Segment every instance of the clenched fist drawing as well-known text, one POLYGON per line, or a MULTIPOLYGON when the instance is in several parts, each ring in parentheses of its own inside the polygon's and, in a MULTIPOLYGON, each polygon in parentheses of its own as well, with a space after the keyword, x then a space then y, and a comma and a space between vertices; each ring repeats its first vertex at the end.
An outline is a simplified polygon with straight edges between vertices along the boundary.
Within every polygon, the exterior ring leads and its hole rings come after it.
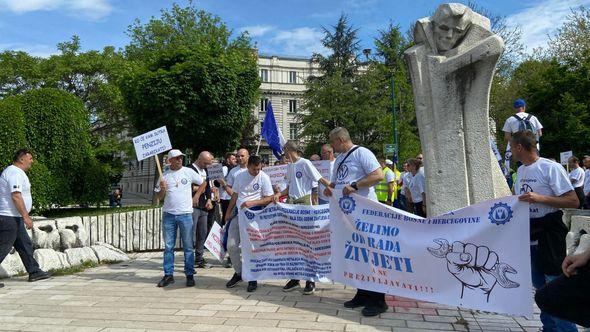
POLYGON ((495 285, 498 284, 504 288, 514 288, 519 287, 519 284, 510 280, 506 276, 507 272, 514 274, 518 272, 509 265, 500 262, 497 253, 484 246, 478 246, 474 244, 456 241, 450 246, 447 239, 438 239, 432 240, 440 246, 437 248, 428 247, 427 249, 433 256, 447 259, 447 270, 457 279, 462 283, 461 298, 466 287, 470 289, 480 289, 486 296, 487 302, 495 285))

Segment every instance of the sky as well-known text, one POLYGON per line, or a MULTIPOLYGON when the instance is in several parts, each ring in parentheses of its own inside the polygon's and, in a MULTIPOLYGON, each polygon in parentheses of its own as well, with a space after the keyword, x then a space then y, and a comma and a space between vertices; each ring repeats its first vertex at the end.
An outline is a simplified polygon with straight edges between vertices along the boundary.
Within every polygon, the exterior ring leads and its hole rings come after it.
MULTIPOLYGON (((202 0, 194 0, 195 6, 219 16, 236 33, 247 30, 257 45, 261 53, 269 55, 310 57, 314 52, 325 53, 321 43, 322 27, 329 28, 336 23, 341 14, 346 14, 353 27, 358 28, 361 48, 374 48, 373 40, 391 23, 400 26, 404 32, 415 21, 432 13, 442 1, 426 0, 202 0)), ((34 55, 46 57, 57 52, 56 43, 69 40, 73 34, 80 36, 83 50, 101 50, 106 46, 124 47, 130 41, 125 30, 136 18, 145 23, 153 16, 159 17, 161 9, 171 7, 173 1, 157 0, 0 0, 0 50, 22 50, 34 55)), ((529 53, 538 46, 545 46, 548 39, 564 21, 573 8, 581 5, 590 6, 590 0, 477 0, 478 4, 494 14, 506 17, 509 24, 519 26, 523 34, 523 41, 529 53)), ((188 0, 178 0, 179 5, 186 5, 188 0)))

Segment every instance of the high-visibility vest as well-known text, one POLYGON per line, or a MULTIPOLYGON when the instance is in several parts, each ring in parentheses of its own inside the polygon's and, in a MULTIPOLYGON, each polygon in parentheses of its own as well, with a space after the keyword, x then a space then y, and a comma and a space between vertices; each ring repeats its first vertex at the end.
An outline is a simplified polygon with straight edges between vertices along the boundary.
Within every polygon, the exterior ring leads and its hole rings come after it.
MULTIPOLYGON (((384 178, 382 181, 375 185, 375 190, 377 197, 379 201, 387 201, 388 195, 388 189, 389 187, 386 179, 389 172, 393 172, 390 168, 386 167, 384 168, 383 169, 384 178)), ((395 185, 396 187, 395 180, 394 178, 394 191, 393 191, 391 199, 394 200, 395 198, 396 192, 395 185)), ((394 175, 395 177, 395 172, 394 175)))

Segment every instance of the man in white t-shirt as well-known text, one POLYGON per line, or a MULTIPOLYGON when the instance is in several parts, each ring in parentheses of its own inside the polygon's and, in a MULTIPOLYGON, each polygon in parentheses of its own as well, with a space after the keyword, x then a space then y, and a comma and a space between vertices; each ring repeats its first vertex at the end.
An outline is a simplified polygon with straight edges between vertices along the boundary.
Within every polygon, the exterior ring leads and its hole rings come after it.
MULTIPOLYGON (((292 162, 287 167, 286 179, 287 187, 280 193, 275 194, 274 202, 278 202, 281 196, 288 195, 288 204, 312 205, 312 190, 318 182, 325 186, 329 186, 330 182, 322 177, 320 173, 310 161, 300 156, 298 147, 294 142, 290 141, 283 146, 284 152, 292 162)), ((288 292, 300 288, 299 280, 292 279, 283 287, 283 291, 288 292)), ((307 280, 303 293, 305 295, 312 294, 315 290, 315 282, 307 280)))
POLYGON ((584 208, 586 209, 590 209, 590 156, 584 156, 583 161, 583 163, 585 170, 584 189, 583 187, 585 198, 585 204, 584 208))
POLYGON ((231 199, 231 195, 225 190, 226 181, 230 171, 237 166, 237 162, 235 153, 229 153, 225 155, 225 160, 223 168, 224 179, 219 180, 220 186, 220 200, 222 215, 222 220, 221 222, 223 226, 225 213, 231 199))
MULTIPOLYGON (((374 186, 381 181, 384 177, 381 167, 374 154, 366 148, 354 145, 351 140, 349 132, 345 128, 339 127, 332 130, 329 136, 330 142, 335 152, 340 153, 334 164, 330 186, 326 187, 325 192, 326 196, 331 197, 333 190, 342 190, 343 195, 349 195, 353 192, 377 202, 377 197, 375 193, 374 186)), ((358 289, 353 299, 345 302, 344 306, 348 308, 364 307, 362 311, 363 315, 368 317, 375 316, 387 311, 388 307, 386 303, 384 294, 366 290, 358 289)))
POLYGON ((411 202, 409 200, 410 195, 408 186, 411 180, 412 176, 408 169, 408 163, 404 162, 403 166, 403 171, 400 175, 398 181, 398 185, 400 188, 400 194, 399 201, 401 206, 404 211, 412 212, 411 202))
MULTIPOLYGON (((579 202, 566 172, 560 164, 538 156, 535 135, 529 131, 520 131, 513 134, 510 141, 511 149, 514 158, 524 164, 518 168, 515 186, 515 192, 520 195, 518 199, 529 203, 530 215, 531 267, 533 286, 538 289, 559 276, 562 271, 561 266, 566 254, 566 245, 565 240, 568 230, 562 220, 563 213, 559 208, 574 208, 578 206, 579 202)), ((575 324, 552 317, 541 310, 541 320, 543 324, 544 330, 561 331, 576 331, 575 324)))
POLYGON ((579 164, 579 158, 573 156, 568 159, 568 165, 570 169, 569 178, 571 183, 578 198, 580 203, 578 208, 582 208, 584 204, 584 197, 585 199, 584 189, 585 173, 583 168, 579 164))
POLYGON ((409 193, 409 197, 412 203, 413 209, 412 213, 422 217, 426 217, 427 211, 426 207, 425 192, 425 178, 422 163, 422 161, 416 158, 407 160, 409 173, 412 175, 407 186, 409 193))
MULTIPOLYGON (((49 278, 50 274, 41 270, 38 263, 33 257, 33 246, 30 238, 25 228, 33 229, 33 222, 29 215, 32 205, 31 186, 28 178, 25 172, 29 170, 33 162, 32 153, 26 149, 21 149, 15 152, 13 159, 13 164, 7 167, 0 176, 0 264, 11 250, 13 246, 19 254, 31 282, 49 278)), ((0 288, 5 285, 0 283, 0 288)))
MULTIPOLYGON (((242 281, 242 261, 240 245, 240 237, 238 211, 245 208, 258 210, 262 208, 273 201, 274 193, 270 178, 267 174, 261 171, 262 167, 262 159, 258 156, 252 156, 248 158, 246 171, 242 171, 236 176, 232 186, 232 198, 226 212, 226 224, 229 223, 226 229, 228 233, 227 246, 227 251, 231 259, 235 272, 226 285, 227 288, 232 288, 242 281)), ((247 292, 254 292, 257 288, 257 281, 249 281, 247 292)))
MULTIPOLYGON (((321 156, 322 160, 326 160, 330 162, 329 170, 329 174, 332 174, 335 162, 334 151, 330 144, 324 144, 321 148, 321 156)), ((329 204, 329 198, 324 194, 325 186, 319 183, 318 190, 318 203, 321 205, 325 204, 329 204)))
POLYGON ((184 154, 180 150, 174 149, 168 152, 168 160, 170 164, 170 169, 164 172, 159 184, 154 190, 160 200, 165 198, 163 206, 163 218, 162 223, 165 246, 163 266, 164 272, 164 277, 158 282, 158 287, 165 287, 174 282, 173 274, 174 270, 174 248, 176 241, 177 230, 180 230, 181 241, 184 253, 184 270, 186 277, 186 286, 191 287, 195 285, 194 278, 194 268, 195 258, 193 238, 193 217, 192 219, 193 208, 192 185, 195 184, 201 186, 204 182, 202 177, 192 169, 182 166, 184 154))
POLYGON ((504 137, 507 144, 505 158, 505 169, 509 174, 510 167, 511 151, 509 142, 512 134, 517 132, 530 125, 535 135, 537 143, 537 150, 539 150, 539 145, 538 143, 543 133, 542 131, 543 127, 535 115, 526 113, 526 102, 522 99, 518 99, 514 102, 513 106, 516 112, 517 113, 507 118, 502 129, 504 133, 504 137))
POLYGON ((198 157, 188 168, 193 170, 203 178, 204 185, 198 187, 193 186, 192 194, 193 200, 193 240, 195 244, 195 262, 196 268, 209 268, 212 266, 207 263, 204 257, 205 243, 208 233, 208 224, 209 212, 213 213, 212 188, 212 181, 209 181, 207 168, 213 164, 213 155, 207 151, 203 151, 199 153, 198 157))

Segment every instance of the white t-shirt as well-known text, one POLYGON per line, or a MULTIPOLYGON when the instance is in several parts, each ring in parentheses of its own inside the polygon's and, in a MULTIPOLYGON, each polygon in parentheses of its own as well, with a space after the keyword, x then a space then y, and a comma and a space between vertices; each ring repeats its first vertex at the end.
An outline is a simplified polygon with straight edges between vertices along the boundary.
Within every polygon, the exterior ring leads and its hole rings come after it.
MULTIPOLYGON (((319 199, 321 199, 325 201, 328 201, 329 199, 328 197, 324 195, 325 186, 324 186, 320 183, 319 182, 318 189, 318 195, 319 199)), ((330 161, 329 172, 329 174, 332 174, 334 169, 335 160, 331 160, 333 161, 330 161)))
POLYGON ((238 193, 238 198, 235 206, 239 209, 244 202, 258 200, 264 197, 272 196, 274 193, 270 178, 267 174, 261 171, 256 176, 252 176, 247 170, 241 172, 235 177, 235 181, 231 188, 238 193))
POLYGON ((569 178, 571 182, 573 180, 572 186, 575 188, 581 187, 584 185, 585 175, 584 171, 581 167, 577 167, 579 168, 573 169, 569 174, 569 178))
MULTIPOLYGON (((168 170, 163 173, 163 178, 166 184, 167 189, 163 207, 163 212, 169 213, 175 215, 187 214, 193 212, 192 195, 192 184, 202 185, 203 181, 203 177, 193 170, 187 167, 183 167, 178 170, 168 170)), ((159 182, 154 191, 160 192, 159 182)))
POLYGON ((311 194, 312 188, 317 187, 317 181, 322 178, 321 174, 309 160, 304 158, 300 158, 295 162, 293 162, 287 165, 286 181, 289 188, 289 197, 293 199, 297 199, 311 194))
POLYGON ((584 186, 583 191, 584 189, 584 194, 587 195, 590 193, 590 169, 589 169, 585 171, 584 186))
POLYGON ((408 173, 411 177, 408 185, 412 198, 412 203, 418 203, 423 201, 422 195, 425 191, 425 177, 423 172, 418 171, 415 176, 411 176, 411 174, 409 171, 408 173))
MULTIPOLYGON (((515 133, 519 131, 520 123, 520 121, 516 119, 512 116, 510 116, 505 122, 505 123, 502 130, 505 132, 511 133, 515 133)), ((536 130, 540 130, 544 127, 542 125, 539 121, 536 116, 532 115, 530 119, 530 122, 535 126, 536 130)), ((521 119, 525 119, 529 114, 525 112, 520 112, 522 113, 518 113, 515 115, 521 118, 521 119)), ((537 141, 539 139, 538 135, 537 137, 537 141)), ((537 135, 537 133, 534 134, 537 135)))
POLYGON ((384 177, 385 180, 388 184, 395 181, 396 180, 395 175, 395 174, 392 169, 387 169, 390 171, 385 172, 384 177))
MULTIPOLYGON (((527 192, 534 192, 543 195, 558 197, 574 189, 571 184, 565 169, 561 165, 545 158, 540 158, 530 166, 523 165, 518 168, 517 177, 514 188, 518 196, 527 192)), ((535 203, 530 203, 530 218, 540 218, 559 209, 545 204, 535 203)))
POLYGON ((20 192, 24 202, 26 210, 29 212, 31 210, 32 206, 31 186, 27 175, 22 169, 14 165, 10 165, 4 170, 0 176, 0 215, 5 216, 18 217, 22 217, 16 208, 12 199, 12 192, 20 192))
POLYGON ((234 183, 237 176, 239 174, 245 171, 247 171, 247 167, 242 168, 239 166, 237 166, 231 169, 226 177, 226 181, 229 186, 233 188, 232 189, 235 193, 235 190, 233 190, 234 183))
POLYGON ((403 195, 405 195, 405 188, 408 187, 408 186, 411 181, 412 176, 411 172, 409 172, 405 171, 401 173, 400 177, 402 181, 402 183, 401 190, 403 195))
MULTIPOLYGON (((363 147, 359 147, 348 156, 343 164, 342 161, 349 152, 340 153, 336 159, 334 165, 331 182, 335 184, 335 189, 341 189, 346 185, 360 180, 381 167, 375 155, 368 149, 363 147)), ((368 198, 377 201, 377 197, 373 185, 369 188, 361 188, 355 193, 368 198)))
MULTIPOLYGON (((220 199, 223 200, 230 200, 231 198, 232 197, 228 194, 223 186, 222 185, 219 189, 220 195, 220 199)), ((227 183, 228 168, 227 166, 224 166, 222 167, 224 179, 227 183)))

